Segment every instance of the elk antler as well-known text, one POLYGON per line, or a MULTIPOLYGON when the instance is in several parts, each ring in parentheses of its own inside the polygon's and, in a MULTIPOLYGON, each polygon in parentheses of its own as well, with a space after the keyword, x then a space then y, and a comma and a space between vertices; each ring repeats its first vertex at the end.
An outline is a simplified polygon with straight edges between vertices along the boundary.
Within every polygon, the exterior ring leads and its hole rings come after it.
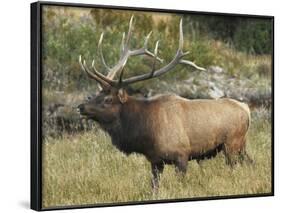
MULTIPOLYGON (((121 72, 123 65, 128 59, 130 56, 145 55, 149 56, 150 57, 154 57, 154 54, 149 51, 147 47, 148 41, 152 32, 152 30, 145 38, 144 45, 143 47, 139 49, 131 50, 129 49, 129 45, 132 35, 132 29, 134 16, 132 16, 129 23, 129 27, 127 35, 127 39, 125 33, 123 33, 121 45, 120 50, 120 58, 116 65, 114 67, 110 68, 106 63, 103 54, 102 49, 103 33, 101 34, 100 39, 98 45, 98 51, 101 58, 101 60, 108 73, 106 77, 111 80, 113 80, 117 73, 121 72)), ((161 62, 162 64, 163 60, 157 57, 157 60, 161 62)))
MULTIPOLYGON (((105 76, 104 76, 100 73, 98 73, 98 75, 92 73, 88 67, 85 60, 84 60, 82 64, 82 57, 80 54, 79 59, 79 63, 82 68, 83 71, 91 78, 97 81, 99 84, 98 86, 100 90, 102 89, 106 89, 110 87, 111 86, 113 86, 106 81, 108 80, 102 80, 106 78, 105 76), (98 77, 100 76, 104 77, 102 78, 98 77)), ((93 60, 92 66, 94 66, 94 62, 93 60)))
MULTIPOLYGON (((155 70, 155 64, 153 64, 152 72, 133 77, 123 80, 121 84, 126 85, 130 84, 149 79, 157 77, 164 74, 172 69, 178 64, 184 64, 189 65, 199 70, 204 71, 206 69, 198 66, 194 63, 188 60, 182 59, 185 56, 189 54, 189 51, 185 52, 183 52, 183 36, 182 23, 182 19, 180 20, 179 33, 179 47, 173 59, 170 63, 163 67, 158 70, 155 70)), ((155 46, 155 56, 153 57, 157 57, 158 41, 155 46)))
POLYGON ((129 42, 131 38, 132 33, 132 29, 133 15, 130 20, 129 28, 126 40, 125 42, 125 36, 124 32, 121 45, 121 56, 118 62, 114 67, 110 68, 105 62, 102 51, 102 47, 103 33, 101 35, 98 45, 98 51, 100 55, 102 62, 108 73, 106 77, 102 73, 98 72, 94 64, 94 59, 92 63, 93 72, 88 68, 86 62, 82 63, 81 60, 81 55, 79 61, 82 68, 87 74, 87 75, 96 80, 102 85, 116 87, 123 87, 123 86, 157 77, 164 74, 172 69, 178 64, 184 64, 189 65, 199 70, 205 71, 205 69, 188 60, 183 59, 183 57, 189 54, 189 51, 183 53, 183 38, 182 19, 180 20, 179 31, 179 46, 175 56, 172 61, 165 66, 155 71, 156 61, 163 61, 157 56, 159 41, 157 41, 155 46, 154 53, 152 53, 147 49, 147 45, 151 32, 145 37, 144 47, 134 50, 129 50, 129 42), (138 55, 147 55, 154 58, 151 72, 144 74, 136 76, 123 80, 123 76, 124 68, 130 56, 135 56, 138 55), (114 78, 120 71, 119 80, 114 80, 114 78))

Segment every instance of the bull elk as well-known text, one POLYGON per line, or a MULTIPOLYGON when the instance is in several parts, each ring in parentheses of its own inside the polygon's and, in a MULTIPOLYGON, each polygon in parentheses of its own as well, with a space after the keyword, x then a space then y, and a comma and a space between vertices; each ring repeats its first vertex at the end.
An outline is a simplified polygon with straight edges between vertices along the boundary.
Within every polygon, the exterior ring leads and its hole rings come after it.
POLYGON ((106 76, 97 70, 93 60, 91 68, 87 65, 86 61, 79 57, 79 62, 82 68, 88 76, 98 82, 99 87, 99 91, 85 103, 79 105, 78 110, 82 116, 97 121, 100 125, 110 136, 113 144, 121 151, 127 154, 134 153, 139 153, 144 155, 151 164, 152 174, 152 187, 157 190, 159 186, 159 176, 163 171, 165 164, 172 164, 176 167, 176 171, 185 175, 187 168, 187 164, 189 160, 195 159, 199 160, 212 155, 222 150, 228 163, 233 164, 232 156, 235 155, 251 160, 245 151, 246 137, 250 122, 250 111, 247 105, 232 99, 225 98, 214 100, 190 100, 182 98, 176 95, 160 95, 149 98, 139 98, 128 95, 125 88, 129 85, 142 81, 158 77, 173 69, 178 64, 182 64, 191 66, 199 70, 205 70, 205 69, 188 60, 183 59, 189 52, 183 52, 183 39, 182 20, 180 21, 179 30, 179 47, 174 57, 168 64, 157 70, 155 69, 157 61, 163 61, 158 56, 158 49, 159 41, 156 42, 154 52, 150 52, 147 47, 148 40, 151 32, 145 39, 143 48, 131 50, 129 44, 132 34, 132 28, 133 16, 130 21, 129 28, 127 35, 123 34, 120 59, 114 67, 109 67, 106 63, 103 55, 102 46, 103 34, 101 34, 97 49, 102 62, 105 68, 109 72, 106 76), (144 74, 123 79, 124 68, 129 56, 145 55, 152 58, 152 70, 144 74))

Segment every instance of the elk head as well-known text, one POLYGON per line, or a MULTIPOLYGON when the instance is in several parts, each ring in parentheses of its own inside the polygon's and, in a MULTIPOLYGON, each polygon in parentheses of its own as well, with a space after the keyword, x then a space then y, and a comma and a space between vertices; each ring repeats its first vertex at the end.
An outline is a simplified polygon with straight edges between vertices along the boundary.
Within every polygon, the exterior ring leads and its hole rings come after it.
POLYGON ((102 124, 105 123, 110 123, 118 120, 119 113, 121 108, 127 101, 129 97, 125 89, 129 85, 138 82, 158 77, 173 69, 178 64, 183 64, 192 66, 199 70, 206 70, 203 68, 198 66, 192 62, 182 58, 190 53, 188 52, 183 52, 183 39, 182 20, 180 21, 179 30, 179 47, 173 59, 168 64, 157 70, 155 68, 157 62, 162 62, 163 60, 157 56, 158 51, 159 41, 156 42, 153 54, 148 50, 147 46, 149 38, 152 32, 149 33, 146 37, 142 48, 133 50, 129 49, 129 44, 132 34, 133 15, 130 20, 129 29, 126 37, 124 32, 123 35, 120 51, 121 55, 117 64, 113 67, 109 67, 104 60, 102 48, 103 33, 101 34, 98 46, 98 52, 101 58, 101 61, 108 74, 104 75, 96 69, 94 59, 92 62, 91 68, 89 68, 85 60, 82 61, 82 56, 79 57, 79 62, 82 68, 88 76, 90 78, 98 82, 99 91, 85 103, 78 106, 78 110, 82 116, 95 120, 102 124), (153 63, 150 72, 140 75, 131 77, 127 79, 123 79, 123 72, 129 56, 145 55, 153 58, 153 63), (114 78, 119 75, 118 79, 114 78))
POLYGON ((119 112, 122 105, 124 103, 127 101, 128 96, 125 90, 121 88, 120 89, 112 88, 107 90, 102 90, 92 97, 85 103, 79 105, 78 108, 81 115, 86 117, 97 121, 100 123, 105 123, 103 124, 111 123, 117 120, 118 118, 119 112))

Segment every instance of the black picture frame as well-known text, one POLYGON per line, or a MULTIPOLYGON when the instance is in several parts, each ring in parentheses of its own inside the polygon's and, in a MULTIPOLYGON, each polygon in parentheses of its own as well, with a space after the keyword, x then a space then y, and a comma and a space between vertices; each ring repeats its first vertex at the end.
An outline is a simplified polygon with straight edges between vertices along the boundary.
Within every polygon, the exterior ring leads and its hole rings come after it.
POLYGON ((39 211, 46 210, 71 209, 95 207, 113 206, 132 205, 159 203, 174 202, 197 201, 223 199, 245 198, 256 197, 274 196, 274 16, 254 15, 242 14, 219 13, 196 11, 174 10, 151 8, 124 7, 120 6, 97 5, 74 3, 52 2, 39 2, 31 3, 31 180, 30 184, 31 188, 31 209, 39 211), (271 84, 272 96, 272 123, 271 136, 272 148, 271 159, 272 164, 271 172, 272 170, 271 178, 272 182, 271 184, 272 188, 270 193, 243 195, 238 195, 190 198, 159 200, 144 201, 130 202, 110 203, 70 206, 44 208, 42 206, 42 113, 42 89, 41 85, 42 77, 42 6, 61 6, 85 8, 96 8, 111 9, 158 12, 188 14, 213 15, 222 16, 247 17, 271 20, 272 26, 272 65, 271 84))

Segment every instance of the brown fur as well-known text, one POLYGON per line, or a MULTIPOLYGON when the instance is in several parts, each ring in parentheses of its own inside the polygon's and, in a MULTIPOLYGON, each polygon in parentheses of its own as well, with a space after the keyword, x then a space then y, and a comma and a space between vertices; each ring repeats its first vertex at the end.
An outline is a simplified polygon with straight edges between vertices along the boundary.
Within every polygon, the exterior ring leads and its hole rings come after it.
POLYGON ((153 178, 152 183, 154 188, 158 189, 159 174, 164 170, 164 164, 175 164, 177 171, 185 174, 188 160, 194 159, 201 160, 205 158, 215 156, 217 152, 222 150, 226 156, 227 162, 233 164, 231 157, 234 155, 241 155, 246 156, 250 159, 245 151, 246 135, 249 127, 250 119, 250 112, 247 105, 231 99, 205 100, 188 100, 175 95, 163 95, 147 99, 128 96, 126 92, 114 90, 109 92, 105 92, 99 95, 89 102, 79 106, 81 114, 98 121, 103 129, 108 132, 111 137, 113 144, 120 150, 128 154, 135 152, 142 154, 151 162, 153 178), (112 100, 110 107, 101 103, 105 99, 112 100), (103 118, 104 115, 107 119, 103 118))

